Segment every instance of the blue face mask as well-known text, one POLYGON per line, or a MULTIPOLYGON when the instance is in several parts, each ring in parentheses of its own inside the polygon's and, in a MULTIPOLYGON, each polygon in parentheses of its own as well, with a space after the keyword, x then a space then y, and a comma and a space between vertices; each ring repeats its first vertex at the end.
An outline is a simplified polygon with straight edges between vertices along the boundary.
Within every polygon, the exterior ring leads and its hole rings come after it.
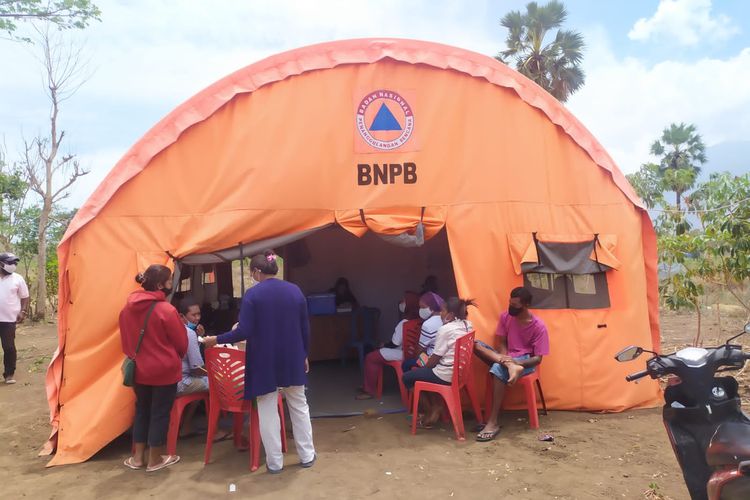
POLYGON ((188 321, 187 323, 187 327, 194 331, 197 329, 198 324, 194 323, 188 321))

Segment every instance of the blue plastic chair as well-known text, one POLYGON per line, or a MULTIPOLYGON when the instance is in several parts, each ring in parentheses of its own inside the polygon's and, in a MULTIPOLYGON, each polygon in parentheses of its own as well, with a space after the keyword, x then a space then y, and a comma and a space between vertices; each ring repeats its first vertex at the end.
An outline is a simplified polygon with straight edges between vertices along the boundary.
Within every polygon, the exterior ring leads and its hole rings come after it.
POLYGON ((368 346, 371 350, 375 348, 375 340, 377 333, 377 329, 381 311, 377 308, 362 306, 351 312, 351 317, 350 340, 342 349, 341 360, 343 366, 345 366, 348 352, 352 349, 357 350, 360 367, 361 372, 364 374, 364 361, 365 351, 368 346), (362 336, 359 335, 359 326, 361 320, 362 336))

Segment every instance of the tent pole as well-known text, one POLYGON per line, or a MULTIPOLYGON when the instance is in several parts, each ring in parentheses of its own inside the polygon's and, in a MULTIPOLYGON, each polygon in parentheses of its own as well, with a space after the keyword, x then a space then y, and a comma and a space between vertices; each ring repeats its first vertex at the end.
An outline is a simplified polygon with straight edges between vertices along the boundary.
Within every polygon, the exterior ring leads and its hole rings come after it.
POLYGON ((241 293, 244 298, 245 289, 244 274, 244 261, 243 248, 243 244, 241 241, 239 244, 240 259, 241 281, 241 293))

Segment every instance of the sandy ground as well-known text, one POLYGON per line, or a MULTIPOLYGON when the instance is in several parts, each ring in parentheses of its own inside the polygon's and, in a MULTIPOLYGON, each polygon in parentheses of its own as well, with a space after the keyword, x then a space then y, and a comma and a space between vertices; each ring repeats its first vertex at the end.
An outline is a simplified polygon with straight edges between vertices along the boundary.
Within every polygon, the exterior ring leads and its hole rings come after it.
MULTIPOLYGON (((665 498, 684 499, 689 498, 664 432, 658 408, 611 415, 565 412, 553 412, 541 418, 542 430, 555 436, 554 443, 538 441, 539 432, 529 430, 523 413, 506 413, 502 435, 492 443, 457 442, 448 426, 410 436, 404 415, 317 419, 313 423, 319 459, 313 469, 300 469, 295 452, 287 453, 285 472, 277 476, 248 471, 248 454, 234 451, 228 442, 216 444, 211 465, 202 466, 203 442, 200 437, 180 441, 177 449, 183 460, 172 468, 153 475, 126 469, 121 465, 129 450, 126 437, 117 440, 85 464, 45 469, 46 460, 35 455, 49 432, 43 384, 44 371, 57 341, 54 325, 22 327, 18 333, 19 363, 16 386, 0 386, 0 474, 3 498, 119 498, 130 497, 181 498, 235 497, 271 498, 503 498, 525 499, 550 498, 568 499, 659 498, 647 492, 653 488, 665 498), (237 491, 230 493, 231 483, 237 491)), ((695 317, 686 315, 664 315, 663 324, 665 349, 689 343, 695 331, 695 317)), ((704 338, 707 345, 720 336, 715 315, 704 319, 704 338)), ((742 321, 738 318, 722 318, 723 331, 735 331, 742 321)))

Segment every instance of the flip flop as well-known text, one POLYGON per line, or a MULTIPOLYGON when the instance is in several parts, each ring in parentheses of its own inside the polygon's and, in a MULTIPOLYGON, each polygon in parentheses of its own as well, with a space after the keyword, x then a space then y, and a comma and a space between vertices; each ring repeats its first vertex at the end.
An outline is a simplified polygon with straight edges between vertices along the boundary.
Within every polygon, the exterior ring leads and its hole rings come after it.
POLYGON ((232 432, 227 432, 222 436, 214 439, 213 442, 216 443, 228 440, 233 438, 233 436, 232 432))
POLYGON ((143 469, 143 466, 138 466, 133 463, 133 457, 131 456, 126 459, 123 463, 123 465, 133 470, 139 470, 143 469))
POLYGON ((488 442, 493 440, 499 435, 500 431, 500 429, 498 429, 490 433, 484 432, 480 432, 476 437, 476 441, 481 442, 488 442))
POLYGON ((154 472, 163 469, 172 465, 180 461, 180 456, 176 455, 166 455, 161 457, 164 459, 161 463, 155 466, 146 468, 146 472, 154 472))
POLYGON ((435 428, 434 424, 428 424, 424 423, 423 419, 421 418, 420 417, 417 421, 416 426, 418 429, 431 430, 435 428))

